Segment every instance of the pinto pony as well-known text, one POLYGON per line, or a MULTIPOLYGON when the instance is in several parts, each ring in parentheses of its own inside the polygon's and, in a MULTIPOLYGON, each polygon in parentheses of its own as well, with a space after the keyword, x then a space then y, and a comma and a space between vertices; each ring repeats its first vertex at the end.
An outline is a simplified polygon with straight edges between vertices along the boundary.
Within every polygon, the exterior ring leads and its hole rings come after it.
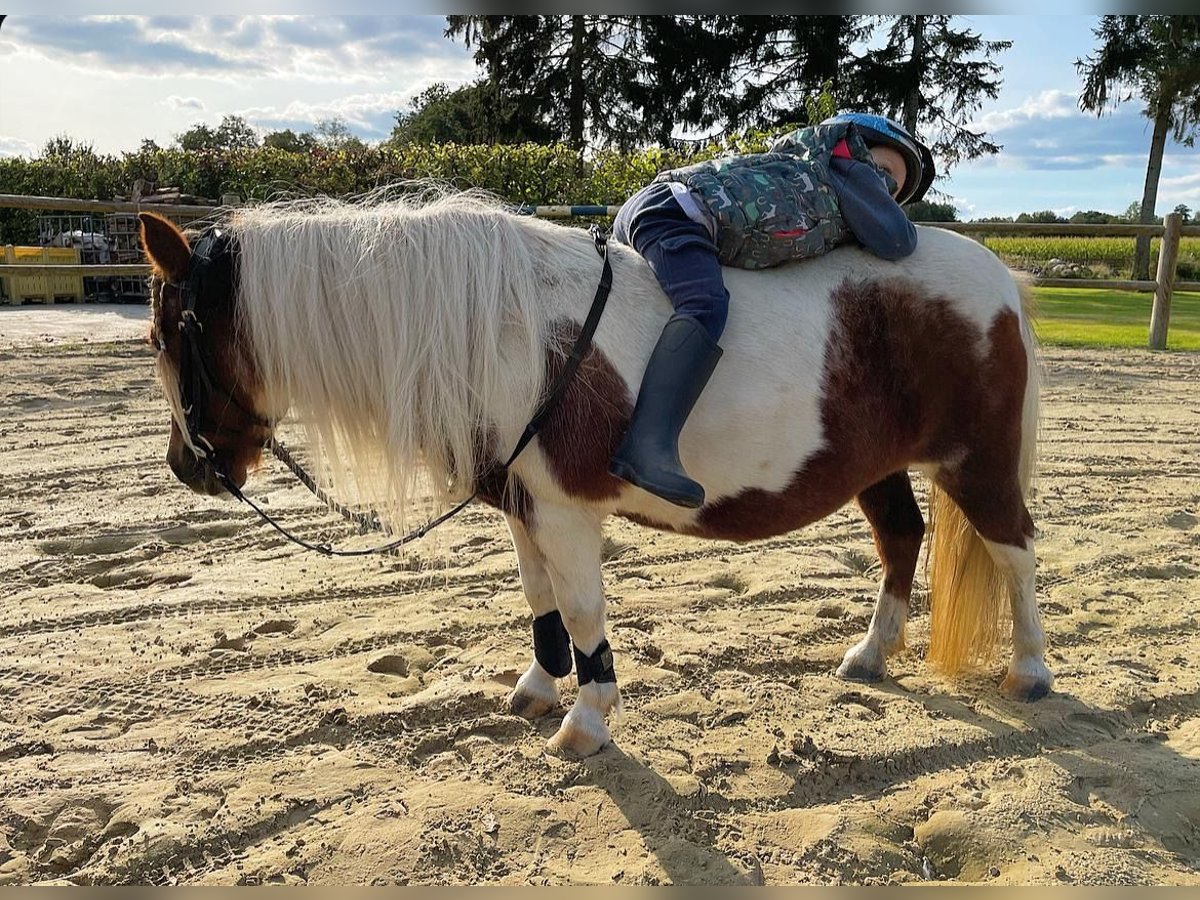
POLYGON ((531 719, 559 706, 559 680, 575 666, 581 687, 550 745, 558 750, 591 755, 610 739, 606 717, 620 699, 607 641, 601 565, 602 522, 615 514, 655 528, 720 540, 748 541, 792 531, 856 499, 873 529, 884 575, 867 635, 847 652, 837 674, 861 682, 885 678, 887 657, 901 647, 924 524, 907 471, 919 469, 932 481, 931 663, 951 674, 985 657, 997 637, 1004 598, 1012 610, 1012 656, 1001 690, 1013 698, 1039 699, 1052 685, 1034 593, 1034 527, 1024 501, 1034 466, 1039 394, 1034 346, 1023 291, 988 249, 950 232, 922 228, 916 254, 892 263, 847 246, 815 260, 759 272, 725 271, 732 301, 721 362, 688 421, 678 448, 686 470, 704 486, 707 503, 696 511, 672 505, 609 475, 609 459, 624 434, 646 361, 671 307, 641 257, 623 246, 610 248, 614 285, 609 304, 577 376, 536 439, 507 471, 501 465, 563 363, 593 297, 602 267, 588 233, 511 214, 487 199, 453 193, 432 199, 349 204, 327 201, 268 205, 236 211, 218 250, 199 260, 183 234, 163 218, 142 214, 143 242, 153 267, 153 332, 158 370, 173 412, 168 460, 179 479, 198 492, 224 493, 209 464, 191 445, 179 391, 183 284, 190 284, 214 380, 221 384, 194 413, 211 455, 240 488, 277 421, 289 411, 303 421, 334 486, 351 490, 395 525, 416 493, 434 487, 446 500, 480 487, 482 499, 503 511, 515 545, 521 581, 534 618, 535 659, 513 689, 511 709, 531 719))

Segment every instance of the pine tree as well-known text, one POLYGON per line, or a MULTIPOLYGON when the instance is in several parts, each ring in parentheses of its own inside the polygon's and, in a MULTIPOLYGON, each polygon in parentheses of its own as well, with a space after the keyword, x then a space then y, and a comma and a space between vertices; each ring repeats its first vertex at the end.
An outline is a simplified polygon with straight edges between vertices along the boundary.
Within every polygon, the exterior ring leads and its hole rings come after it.
MULTIPOLYGON (((1101 115, 1105 110, 1133 97, 1133 92, 1122 93, 1121 88, 1133 88, 1145 104, 1143 114, 1154 123, 1139 218, 1144 225, 1154 223, 1158 188, 1167 137, 1191 147, 1200 121, 1200 16, 1134 15, 1105 15, 1093 32, 1101 45, 1094 54, 1075 63, 1085 82, 1079 101, 1081 109, 1101 115)), ((1132 278, 1142 280, 1149 279, 1150 238, 1137 238, 1132 278)))
POLYGON ((462 37, 468 46, 476 47, 475 59, 485 70, 498 110, 518 106, 545 122, 550 131, 581 153, 590 141, 628 145, 630 133, 638 133, 637 118, 628 102, 625 86, 636 80, 639 66, 634 36, 637 17, 612 15, 448 16, 447 37, 462 37))
POLYGON ((853 59, 852 47, 870 35, 872 26, 868 16, 805 15, 798 16, 767 15, 763 16, 731 16, 726 35, 730 53, 729 65, 735 89, 731 95, 715 97, 731 127, 809 124, 809 101, 824 88, 829 90, 840 104, 847 99, 843 85, 847 61, 853 59))
POLYGON ((519 108, 518 120, 543 123, 548 133, 581 151, 588 145, 613 145, 625 150, 648 141, 667 146, 681 128, 735 130, 807 123, 831 95, 836 108, 879 112, 901 120, 949 164, 999 150, 997 144, 966 126, 984 98, 998 95, 1000 67, 991 57, 1010 45, 1005 41, 986 41, 968 29, 954 29, 951 16, 733 15, 645 16, 606 15, 486 16, 448 16, 447 36, 464 39, 485 71, 481 84, 488 92, 499 123, 519 108), (883 47, 873 38, 886 28, 883 47))
POLYGON ((952 15, 903 15, 886 18, 886 43, 849 61, 839 97, 859 108, 884 114, 902 123, 910 132, 923 138, 937 156, 949 165, 999 151, 1000 147, 986 136, 967 127, 985 98, 997 98, 1001 81, 1001 67, 992 58, 1012 45, 1010 41, 987 41, 969 29, 954 29, 952 15))

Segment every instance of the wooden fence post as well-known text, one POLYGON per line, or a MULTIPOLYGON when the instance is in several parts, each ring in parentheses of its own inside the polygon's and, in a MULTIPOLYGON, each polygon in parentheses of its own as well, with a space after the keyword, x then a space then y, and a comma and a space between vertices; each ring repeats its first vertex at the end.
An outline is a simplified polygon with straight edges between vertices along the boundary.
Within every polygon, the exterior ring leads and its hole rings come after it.
POLYGON ((1164 350, 1166 345, 1171 302, 1179 252, 1182 221, 1181 214, 1171 213, 1164 217, 1164 233, 1161 242, 1156 275, 1156 286, 1150 325, 1149 344, 1150 349, 1164 350))

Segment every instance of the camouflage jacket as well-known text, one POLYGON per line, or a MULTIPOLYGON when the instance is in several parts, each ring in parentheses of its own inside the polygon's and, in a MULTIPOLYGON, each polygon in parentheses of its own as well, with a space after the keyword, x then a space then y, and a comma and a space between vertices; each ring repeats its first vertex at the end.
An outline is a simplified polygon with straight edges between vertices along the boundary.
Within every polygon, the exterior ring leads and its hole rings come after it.
POLYGON ((789 261, 817 256, 846 240, 849 231, 842 216, 829 171, 834 148, 844 138, 852 158, 867 163, 878 170, 856 128, 847 123, 801 128, 778 139, 769 152, 725 157, 660 173, 655 182, 674 181, 685 184, 700 206, 710 213, 716 224, 715 239, 721 264, 749 269, 765 268, 789 261))

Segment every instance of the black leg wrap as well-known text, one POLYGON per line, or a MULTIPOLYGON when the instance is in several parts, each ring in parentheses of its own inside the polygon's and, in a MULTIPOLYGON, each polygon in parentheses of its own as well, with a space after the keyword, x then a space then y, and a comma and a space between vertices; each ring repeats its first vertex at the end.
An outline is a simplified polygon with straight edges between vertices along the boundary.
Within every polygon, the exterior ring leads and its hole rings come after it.
POLYGON ((590 656, 583 655, 577 647, 573 649, 578 681, 580 687, 592 682, 603 683, 616 683, 616 678, 613 663, 613 655, 609 644, 605 638, 590 656))
POLYGON ((558 609, 535 618, 533 622, 534 652, 535 658, 539 665, 555 678, 561 678, 570 674, 572 666, 569 638, 558 609))

